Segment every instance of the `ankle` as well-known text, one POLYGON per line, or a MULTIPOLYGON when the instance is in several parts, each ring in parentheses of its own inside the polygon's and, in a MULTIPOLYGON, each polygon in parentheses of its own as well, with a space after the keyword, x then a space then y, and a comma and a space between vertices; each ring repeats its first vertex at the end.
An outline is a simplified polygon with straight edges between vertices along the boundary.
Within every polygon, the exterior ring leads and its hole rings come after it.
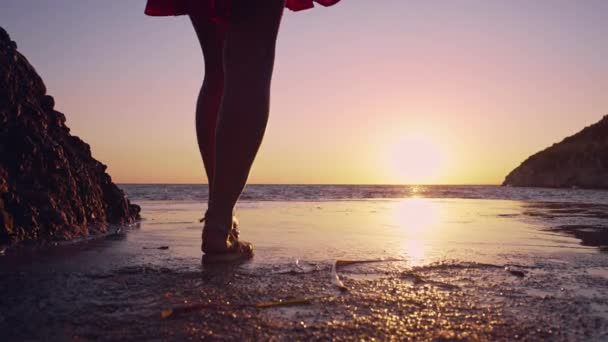
POLYGON ((221 227, 225 227, 229 230, 232 226, 233 215, 232 211, 217 211, 209 208, 205 214, 205 222, 208 224, 217 225, 221 227))

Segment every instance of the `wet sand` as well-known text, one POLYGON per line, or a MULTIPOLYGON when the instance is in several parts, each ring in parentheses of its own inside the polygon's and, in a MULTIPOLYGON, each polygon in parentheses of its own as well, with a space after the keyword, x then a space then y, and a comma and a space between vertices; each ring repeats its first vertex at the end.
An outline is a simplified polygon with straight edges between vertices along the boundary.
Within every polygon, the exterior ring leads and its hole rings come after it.
POLYGON ((141 203, 145 220, 137 226, 106 238, 67 246, 9 252, 0 259, 0 329, 5 340, 80 340, 255 339, 352 339, 357 338, 507 340, 517 339, 586 340, 608 340, 608 300, 607 207, 598 205, 531 203, 513 201, 415 198, 404 200, 378 200, 307 202, 246 202, 238 210, 243 238, 255 242, 256 256, 252 261, 228 267, 208 267, 200 264, 200 205, 192 202, 169 202, 153 201, 141 203), (386 261, 337 266, 336 273, 347 289, 342 291, 331 276, 336 260, 380 260, 386 261))

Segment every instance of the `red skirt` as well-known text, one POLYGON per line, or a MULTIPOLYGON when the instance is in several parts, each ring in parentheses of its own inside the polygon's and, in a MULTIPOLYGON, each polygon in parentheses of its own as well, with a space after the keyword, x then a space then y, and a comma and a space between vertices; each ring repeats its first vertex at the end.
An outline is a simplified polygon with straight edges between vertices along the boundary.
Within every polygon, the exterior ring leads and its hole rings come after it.
MULTIPOLYGON (((187 0, 148 0, 145 10, 145 14, 152 16, 170 16, 183 15, 187 14, 187 0)), ((341 0, 286 0, 286 8, 294 11, 298 11, 314 7, 314 2, 324 6, 330 6, 335 4, 341 0)), ((198 0, 204 3, 205 7, 209 8, 210 12, 213 13, 216 6, 216 2, 222 2, 225 0, 198 0)))

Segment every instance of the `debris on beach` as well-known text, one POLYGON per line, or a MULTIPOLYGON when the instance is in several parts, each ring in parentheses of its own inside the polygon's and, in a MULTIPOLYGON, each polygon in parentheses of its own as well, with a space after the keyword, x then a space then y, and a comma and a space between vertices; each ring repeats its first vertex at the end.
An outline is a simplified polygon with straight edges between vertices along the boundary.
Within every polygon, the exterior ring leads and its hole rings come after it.
MULTIPOLYGON (((281 299, 274 301, 251 304, 238 305, 237 308, 251 307, 261 309, 292 306, 305 305, 311 304, 314 298, 297 298, 293 299, 281 299)), ((179 306, 162 310, 160 314, 162 319, 177 315, 206 309, 218 309, 218 306, 206 303, 197 304, 184 306, 179 306)))
POLYGON ((298 259, 296 259, 295 264, 296 268, 300 271, 297 273, 310 273, 312 272, 319 271, 319 269, 318 265, 309 263, 304 264, 298 259))
POLYGON ((149 249, 164 250, 168 250, 169 248, 169 246, 165 246, 153 247, 145 247, 145 246, 141 248, 145 249, 149 249))
POLYGON ((269 302, 264 302, 258 303, 253 305, 253 307, 258 308, 265 308, 282 307, 286 306, 305 305, 311 304, 312 300, 309 298, 303 298, 299 299, 293 299, 285 300, 281 299, 277 301, 269 302))
POLYGON ((337 268, 340 267, 352 265, 356 264, 375 263, 385 262, 406 261, 402 259, 395 259, 393 258, 389 259, 379 258, 381 259, 359 260, 342 260, 338 259, 333 263, 331 271, 332 283, 337 286, 339 290, 347 293, 348 289, 340 279, 337 273, 337 268))
POLYGON ((167 318, 174 315, 179 314, 202 310, 203 309, 213 307, 209 304, 196 304, 194 305, 184 306, 180 306, 166 309, 161 311, 161 318, 167 318))
POLYGON ((162 310, 161 313, 161 318, 167 318, 173 314, 173 309, 169 308, 169 309, 162 310))
POLYGON ((337 266, 335 267, 347 266, 355 264, 373 263, 388 262, 407 261, 403 259, 398 259, 392 258, 388 259, 380 258, 381 259, 360 260, 336 260, 335 264, 337 266))
POLYGON ((276 271, 271 271, 272 274, 286 274, 297 275, 316 272, 321 270, 320 269, 318 264, 306 262, 302 262, 298 259, 296 259, 293 265, 295 267, 282 267, 276 271))
POLYGON ((406 271, 402 273, 400 277, 402 279, 411 281, 414 284, 421 284, 425 282, 419 275, 412 271, 406 271))
POLYGON ((349 290, 348 289, 340 279, 337 273, 337 266, 340 260, 338 260, 332 265, 331 274, 332 279, 332 283, 337 286, 339 290, 343 292, 347 292, 349 290))
POLYGON ((506 271, 510 274, 521 278, 525 277, 525 272, 524 272, 520 270, 516 270, 512 269, 508 266, 505 267, 505 271, 506 271))

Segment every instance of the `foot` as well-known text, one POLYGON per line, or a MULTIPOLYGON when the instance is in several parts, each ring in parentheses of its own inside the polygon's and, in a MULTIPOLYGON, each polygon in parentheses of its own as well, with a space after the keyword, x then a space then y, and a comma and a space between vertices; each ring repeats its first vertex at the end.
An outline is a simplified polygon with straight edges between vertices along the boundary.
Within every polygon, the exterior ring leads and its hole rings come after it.
MULTIPOLYGON (((238 228, 238 219, 233 214, 230 228, 225 228, 224 224, 208 218, 206 213, 205 216, 199 221, 204 223, 202 234, 202 240, 201 251, 207 253, 225 253, 231 248, 230 234, 233 230, 238 228)), ((238 240, 238 230, 236 230, 236 236, 238 240)))
POLYGON ((232 226, 229 230, 216 224, 207 221, 203 229, 201 250, 205 253, 204 258, 206 262, 218 262, 239 260, 251 258, 253 255, 253 244, 239 240, 239 232, 237 227, 238 223, 233 216, 232 226))

